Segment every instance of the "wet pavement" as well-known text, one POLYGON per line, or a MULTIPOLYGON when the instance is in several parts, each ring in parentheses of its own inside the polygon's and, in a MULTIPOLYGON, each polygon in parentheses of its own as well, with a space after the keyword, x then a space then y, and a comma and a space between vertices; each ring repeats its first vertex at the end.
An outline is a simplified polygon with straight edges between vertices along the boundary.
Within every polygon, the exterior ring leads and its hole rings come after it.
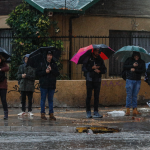
MULTIPOLYGON (((0 111, 0 149, 4 149, 27 150, 31 149, 33 150, 58 149, 62 150, 67 149, 86 149, 90 150, 99 149, 105 150, 106 149, 114 150, 123 149, 130 149, 128 150, 137 149, 142 149, 146 150, 150 149, 150 108, 146 105, 144 106, 139 106, 139 110, 142 114, 139 116, 134 117, 132 116, 113 117, 107 114, 107 112, 114 111, 125 111, 125 107, 99 107, 100 112, 104 117, 101 119, 87 119, 86 117, 85 108, 56 108, 54 109, 57 120, 55 121, 50 121, 49 119, 46 121, 42 121, 40 118, 40 108, 34 108, 33 110, 34 116, 32 117, 27 116, 19 117, 16 115, 20 112, 20 108, 9 108, 9 119, 5 121, 3 119, 3 112, 1 108, 0 111), (97 134, 87 133, 76 133, 76 127, 103 127, 116 128, 120 129, 120 132, 114 133, 97 134)), ((48 113, 48 109, 46 109, 47 115, 48 113)))

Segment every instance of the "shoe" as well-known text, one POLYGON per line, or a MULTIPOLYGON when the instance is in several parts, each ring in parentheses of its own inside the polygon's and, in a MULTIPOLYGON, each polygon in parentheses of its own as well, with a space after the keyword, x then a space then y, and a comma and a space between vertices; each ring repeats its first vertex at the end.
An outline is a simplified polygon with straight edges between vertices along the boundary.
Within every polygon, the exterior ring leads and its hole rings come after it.
POLYGON ((86 114, 87 112, 87 116, 85 117, 89 118, 92 118, 91 113, 91 111, 87 111, 86 114))
POLYGON ((45 113, 41 113, 41 119, 43 120, 47 120, 46 116, 45 118, 45 113))
POLYGON ((19 116, 27 114, 24 112, 22 112, 17 115, 19 116))
POLYGON ((149 101, 147 102, 146 103, 150 108, 150 101, 149 101))
POLYGON ((49 119, 55 121, 56 121, 56 118, 55 118, 53 113, 50 113, 49 115, 49 119))
POLYGON ((8 118, 8 111, 4 111, 4 120, 7 120, 8 118))
POLYGON ((28 113, 29 116, 34 116, 34 115, 30 110, 28 113))
POLYGON ((93 119, 94 118, 102 118, 104 117, 97 112, 99 111, 94 111, 93 119))
POLYGON ((125 116, 130 116, 130 108, 127 108, 125 116))
POLYGON ((133 116, 141 115, 141 113, 137 111, 137 108, 133 108, 133 116))

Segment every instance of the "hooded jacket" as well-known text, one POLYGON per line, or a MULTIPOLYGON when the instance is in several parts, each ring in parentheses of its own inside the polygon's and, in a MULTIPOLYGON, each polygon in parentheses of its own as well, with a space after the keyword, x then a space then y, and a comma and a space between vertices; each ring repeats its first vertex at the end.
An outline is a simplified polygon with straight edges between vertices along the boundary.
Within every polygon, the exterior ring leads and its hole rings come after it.
POLYGON ((129 57, 125 62, 123 67, 125 71, 126 69, 126 79, 133 80, 141 80, 141 77, 144 72, 145 74, 146 69, 145 67, 145 63, 141 58, 141 57, 140 53, 136 52, 133 52, 133 53, 132 57, 129 57), (139 61, 138 59, 137 62, 134 58, 134 56, 139 56, 139 61), (139 66, 135 67, 132 65, 136 62, 139 64, 137 65, 139 66), (136 71, 131 71, 131 68, 135 68, 135 70, 136 71))
POLYGON ((27 66, 27 64, 25 62, 25 57, 29 57, 29 54, 26 54, 23 58, 23 63, 25 64, 20 65, 17 73, 18 80, 20 81, 19 88, 20 91, 34 91, 35 74, 35 68, 34 70, 31 66, 27 66), (22 78, 22 74, 24 74, 25 72, 26 76, 25 78, 22 78))

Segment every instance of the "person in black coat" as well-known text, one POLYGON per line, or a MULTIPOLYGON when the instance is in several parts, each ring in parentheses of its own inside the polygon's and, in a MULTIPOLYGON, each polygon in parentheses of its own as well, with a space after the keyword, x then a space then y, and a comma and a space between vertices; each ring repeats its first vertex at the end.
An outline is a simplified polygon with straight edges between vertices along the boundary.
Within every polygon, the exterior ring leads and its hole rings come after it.
POLYGON ((125 62, 123 68, 124 66, 124 70, 126 70, 126 91, 127 95, 126 100, 126 106, 127 110, 125 115, 128 116, 130 115, 130 108, 132 105, 133 109, 133 115, 137 115, 141 114, 137 111, 137 96, 139 92, 141 84, 141 78, 142 74, 146 72, 145 64, 144 60, 141 59, 141 56, 139 52, 133 52, 133 53, 132 57, 129 57, 125 62))
MULTIPOLYGON (((146 81, 148 84, 149 86, 150 84, 150 64, 148 63, 147 62, 148 66, 148 67, 146 71, 146 81)), ((150 107, 150 100, 147 102, 146 102, 149 107, 150 107)))
POLYGON ((89 58, 87 63, 83 64, 82 71, 84 71, 84 74, 86 78, 87 97, 86 100, 86 108, 87 118, 92 118, 91 113, 91 107, 90 105, 91 101, 92 91, 94 88, 94 113, 93 117, 96 118, 100 118, 104 117, 102 116, 98 113, 99 97, 101 82, 101 74, 105 74, 107 71, 107 70, 104 63, 103 59, 101 58, 99 54, 100 54, 100 49, 94 49, 92 53, 91 54, 90 58, 89 58))
POLYGON ((45 116, 45 104, 47 93, 48 95, 49 112, 49 119, 52 120, 56 120, 56 117, 55 119, 53 112, 54 114, 53 107, 53 97, 55 92, 56 86, 56 77, 59 76, 59 72, 57 66, 57 65, 53 59, 53 55, 52 51, 48 51, 47 54, 47 62, 46 60, 47 65, 47 67, 45 63, 41 63, 40 67, 38 68, 36 72, 40 79, 39 80, 40 84, 41 98, 41 119, 46 120, 48 119, 45 116))

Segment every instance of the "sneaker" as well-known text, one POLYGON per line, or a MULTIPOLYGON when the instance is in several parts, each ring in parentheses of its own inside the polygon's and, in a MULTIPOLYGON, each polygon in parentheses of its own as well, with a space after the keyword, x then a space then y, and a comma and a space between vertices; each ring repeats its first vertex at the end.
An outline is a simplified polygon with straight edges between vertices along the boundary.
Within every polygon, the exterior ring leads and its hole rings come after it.
POLYGON ((94 111, 93 119, 94 118, 102 118, 104 117, 97 112, 99 111, 94 111))
POLYGON ((147 102, 146 103, 150 108, 150 101, 149 101, 147 102))
POLYGON ((31 112, 28 112, 29 117, 30 116, 31 116, 35 115, 31 112))
POLYGON ((87 112, 87 116, 85 117, 89 118, 92 118, 91 113, 91 111, 87 111, 86 114, 87 112))
POLYGON ((17 115, 20 116, 27 114, 24 112, 22 112, 17 115))

